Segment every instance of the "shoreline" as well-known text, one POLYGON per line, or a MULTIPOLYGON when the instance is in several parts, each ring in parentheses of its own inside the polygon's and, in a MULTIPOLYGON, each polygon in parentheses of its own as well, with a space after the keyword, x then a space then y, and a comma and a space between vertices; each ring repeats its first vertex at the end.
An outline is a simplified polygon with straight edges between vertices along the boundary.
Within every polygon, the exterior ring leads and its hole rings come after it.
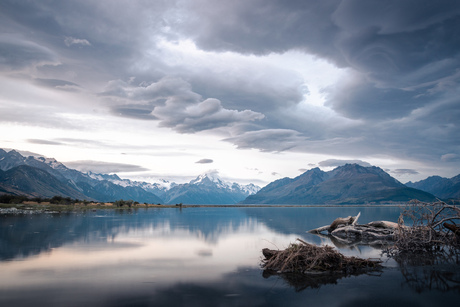
POLYGON ((276 204, 272 205, 268 204, 245 204, 211 205, 188 204, 166 205, 156 204, 127 206, 119 207, 107 205, 75 204, 68 205, 60 204, 6 204, 0 203, 0 215, 11 214, 15 215, 20 214, 58 213, 69 212, 78 212, 104 210, 128 210, 174 208, 178 209, 191 208, 298 208, 321 207, 327 208, 348 207, 400 207, 405 205, 408 203, 374 204, 305 204, 301 205, 295 204, 276 204))

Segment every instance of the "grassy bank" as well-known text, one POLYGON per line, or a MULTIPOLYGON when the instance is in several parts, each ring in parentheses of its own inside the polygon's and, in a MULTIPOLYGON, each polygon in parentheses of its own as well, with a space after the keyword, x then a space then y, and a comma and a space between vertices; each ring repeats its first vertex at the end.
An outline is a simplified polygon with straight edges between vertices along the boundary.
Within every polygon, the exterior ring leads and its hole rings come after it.
POLYGON ((84 211, 89 211, 105 209, 106 210, 114 210, 112 209, 122 210, 140 208, 175 208, 180 206, 172 205, 146 204, 138 204, 130 206, 120 206, 122 207, 115 206, 111 203, 95 203, 87 204, 83 203, 65 204, 52 204, 48 202, 39 203, 27 202, 26 203, 10 204, 0 203, 0 209, 10 209, 15 208, 19 210, 24 210, 46 212, 61 212, 84 211))

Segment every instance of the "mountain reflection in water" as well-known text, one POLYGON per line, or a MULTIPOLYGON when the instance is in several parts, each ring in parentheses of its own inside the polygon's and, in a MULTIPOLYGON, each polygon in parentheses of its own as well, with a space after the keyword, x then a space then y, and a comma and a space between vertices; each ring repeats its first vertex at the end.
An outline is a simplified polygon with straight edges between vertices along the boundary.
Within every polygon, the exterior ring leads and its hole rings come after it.
MULTIPOLYGON (((360 222, 364 223, 373 220, 398 220, 399 207, 332 207, 328 208, 306 207, 284 208, 205 208, 157 209, 121 211, 114 210, 82 213, 5 216, 0 216, 0 305, 28 306, 37 302, 49 306, 132 306, 234 306, 323 305, 336 306, 376 304, 427 306, 457 301, 460 297, 458 291, 446 291, 442 293, 436 289, 425 289, 420 293, 409 284, 394 260, 384 259, 384 271, 378 276, 361 275, 340 279, 332 283, 319 283, 317 289, 306 288, 299 292, 277 276, 264 279, 260 266, 261 248, 283 249, 298 238, 314 244, 333 244, 326 239, 305 233, 310 229, 330 223, 335 217, 353 215, 361 211, 360 222)), ((381 257, 381 251, 367 246, 358 246, 353 248, 341 247, 341 253, 366 258, 381 257)))

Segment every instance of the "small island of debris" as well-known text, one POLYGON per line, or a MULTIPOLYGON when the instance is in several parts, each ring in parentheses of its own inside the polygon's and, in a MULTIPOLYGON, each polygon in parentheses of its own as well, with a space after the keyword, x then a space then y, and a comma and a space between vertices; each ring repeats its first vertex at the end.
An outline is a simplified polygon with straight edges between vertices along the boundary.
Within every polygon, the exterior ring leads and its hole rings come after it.
MULTIPOLYGON (((327 237, 336 245, 372 245, 380 247, 383 253, 394 258, 402 267, 409 259, 412 264, 413 259, 422 259, 424 263, 454 263, 458 265, 460 250, 460 208, 440 201, 433 203, 424 203, 416 201, 410 201, 399 217, 398 222, 382 221, 376 221, 361 225, 357 224, 360 213, 353 217, 337 218, 329 225, 317 228, 308 232, 327 237)), ((336 283, 338 279, 352 275, 357 275, 374 271, 381 271, 381 259, 363 259, 356 257, 346 257, 330 246, 318 246, 310 244, 300 239, 296 240, 300 243, 292 243, 284 250, 272 250, 265 247, 262 251, 263 255, 262 266, 265 270, 264 277, 275 275, 281 276, 287 283, 295 287, 298 291, 310 287, 318 287, 323 284, 336 283)))
POLYGON ((288 273, 317 274, 326 273, 330 274, 337 273, 346 275, 380 268, 380 260, 363 259, 356 257, 347 257, 335 250, 330 246, 318 246, 310 244, 298 238, 299 244, 292 243, 284 250, 271 250, 266 248, 262 251, 265 258, 262 265, 265 269, 274 271, 278 273, 288 273))

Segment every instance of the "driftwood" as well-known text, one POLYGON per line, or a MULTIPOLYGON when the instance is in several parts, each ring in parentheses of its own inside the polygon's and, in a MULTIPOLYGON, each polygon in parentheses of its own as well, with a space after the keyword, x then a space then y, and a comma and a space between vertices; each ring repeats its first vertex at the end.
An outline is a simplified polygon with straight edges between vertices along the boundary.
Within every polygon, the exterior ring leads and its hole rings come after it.
POLYGON ((396 256, 402 253, 406 253, 410 255, 416 254, 420 256, 425 253, 429 256, 432 254, 445 256, 446 252, 458 258, 460 252, 460 208, 440 201, 433 203, 425 203, 417 201, 410 201, 398 219, 398 223, 387 221, 374 221, 367 224, 359 225, 357 221, 360 214, 355 217, 337 218, 329 225, 310 230, 309 232, 322 236, 327 236, 334 244, 351 245, 361 244, 385 246, 386 252, 390 256, 396 256), (406 226, 405 220, 409 226, 406 226))
POLYGON ((445 228, 451 231, 453 231, 451 232, 457 236, 459 236, 460 234, 460 227, 457 226, 453 224, 449 223, 444 223, 443 226, 445 228))
POLYGON ((355 225, 360 215, 360 213, 358 213, 358 215, 354 217, 350 216, 349 216, 345 218, 338 218, 333 221, 330 225, 328 225, 311 230, 309 232, 318 234, 323 232, 326 231, 330 233, 339 227, 341 227, 347 225, 355 225))
POLYGON ((357 223, 360 213, 356 217, 339 218, 335 219, 331 224, 310 230, 309 232, 320 235, 327 231, 329 237, 343 244, 351 244, 359 242, 363 244, 380 245, 384 244, 390 241, 394 240, 394 234, 401 226, 396 223, 388 221, 374 221, 367 224, 359 225, 357 223))
POLYGON ((449 291, 454 290, 460 292, 460 274, 458 267, 460 260, 460 208, 441 201, 433 203, 426 203, 412 200, 404 209, 398 222, 401 226, 405 223, 411 226, 402 228, 396 233, 394 245, 384 252, 396 260, 400 267, 406 283, 418 292, 438 290, 443 291, 449 291))
POLYGON ((427 203, 416 201, 411 201, 402 212, 398 224, 402 226, 406 220, 411 227, 401 227, 395 235, 395 243, 393 247, 388 250, 389 254, 395 256, 401 256, 405 254, 411 255, 415 253, 420 257, 424 256, 438 258, 443 258, 449 255, 457 258, 460 254, 460 233, 458 224, 460 223, 460 208, 440 201, 433 203, 427 203))
MULTIPOLYGON (((410 202, 408 207, 401 215, 397 223, 388 221, 374 221, 360 226, 357 222, 360 214, 354 217, 337 218, 331 224, 308 231, 328 238, 337 246, 377 245, 390 257, 394 258, 401 266, 404 275, 411 283, 421 272, 410 269, 427 264, 431 266, 441 264, 439 274, 430 276, 438 276, 440 289, 460 288, 458 284, 460 280, 446 273, 445 265, 452 264, 455 272, 460 258, 460 208, 440 202, 430 204, 417 202, 410 202)), ((360 274, 375 270, 379 271, 381 260, 362 259, 355 257, 345 257, 330 246, 316 246, 297 239, 301 244, 291 244, 284 250, 277 250, 263 249, 264 260, 262 260, 262 266, 265 270, 263 274, 267 278, 273 275, 278 275, 288 283, 299 291, 309 287, 319 287, 324 284, 335 282, 339 279, 347 276, 360 274)), ((415 287, 422 289, 426 285, 415 283, 415 287)), ((438 284, 429 284, 430 287, 438 284)))

